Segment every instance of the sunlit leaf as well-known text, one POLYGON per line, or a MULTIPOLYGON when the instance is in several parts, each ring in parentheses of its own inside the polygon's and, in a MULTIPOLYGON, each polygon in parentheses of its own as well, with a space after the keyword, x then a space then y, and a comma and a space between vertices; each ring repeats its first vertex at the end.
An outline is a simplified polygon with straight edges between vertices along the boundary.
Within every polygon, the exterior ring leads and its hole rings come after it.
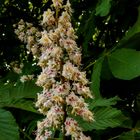
POLYGON ((96 99, 96 98, 91 102, 89 103, 89 107, 91 110, 96 107, 102 107, 100 106, 104 107, 102 106, 108 106, 115 105, 119 99, 118 97, 114 97, 112 98, 107 99, 105 98, 101 98, 97 99, 99 98, 96 99))
POLYGON ((84 121, 84 120, 79 117, 77 118, 77 122, 78 121, 80 126, 86 131, 90 131, 94 129, 98 130, 105 129, 109 127, 113 128, 121 125, 125 118, 122 114, 121 111, 111 107, 103 107, 99 108, 96 108, 94 111, 95 121, 91 122, 84 121))
POLYGON ((134 78, 140 76, 140 52, 132 49, 119 49, 115 51, 108 56, 108 60, 111 71, 116 78, 124 79, 125 80, 129 80, 134 78))
POLYGON ((37 87, 34 83, 35 82, 27 82, 25 83, 20 83, 15 86, 14 86, 11 84, 3 85, 5 84, 1 83, 0 92, 0 107, 5 107, 16 108, 24 110, 33 112, 37 113, 36 109, 34 108, 35 104, 34 105, 36 95, 40 90, 41 89, 37 87))

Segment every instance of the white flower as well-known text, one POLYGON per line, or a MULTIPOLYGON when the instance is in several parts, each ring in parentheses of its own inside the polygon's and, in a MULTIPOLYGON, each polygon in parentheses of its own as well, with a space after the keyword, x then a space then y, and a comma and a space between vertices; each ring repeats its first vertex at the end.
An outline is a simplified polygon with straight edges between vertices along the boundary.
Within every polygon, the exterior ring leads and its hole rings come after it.
POLYGON ((40 44, 44 45, 44 46, 48 47, 52 45, 52 42, 48 36, 47 32, 45 30, 43 33, 42 31, 42 36, 40 40, 39 39, 40 44))
POLYGON ((24 75, 20 77, 20 81, 23 83, 27 81, 29 81, 33 79, 34 75, 24 75))
POLYGON ((72 62, 77 65, 80 65, 81 63, 81 53, 79 52, 75 52, 73 53, 69 53, 69 57, 72 62))
POLYGON ((93 97, 89 88, 89 87, 83 85, 79 83, 74 83, 73 86, 73 91, 74 89, 76 93, 77 92, 80 96, 81 95, 85 97, 88 97, 93 98, 93 97))
POLYGON ((51 124, 47 118, 44 119, 40 122, 41 121, 37 122, 37 126, 38 128, 37 133, 36 140, 44 140, 51 137, 52 133, 49 129, 51 126, 51 124))
POLYGON ((54 13, 55 12, 50 10, 52 9, 49 9, 43 13, 43 17, 42 24, 46 24, 50 26, 54 24, 55 22, 54 13))
POLYGON ((87 105, 82 97, 78 97, 77 94, 76 96, 74 92, 72 92, 66 97, 66 101, 67 105, 70 105, 74 108, 80 108, 87 107, 87 105))
POLYGON ((79 72, 78 68, 73 66, 72 63, 68 62, 67 62, 63 65, 63 69, 62 74, 66 79, 73 80, 75 80, 75 78, 77 74, 78 72, 79 74, 79 72))
POLYGON ((77 37, 75 34, 75 32, 73 28, 71 26, 69 29, 68 27, 67 33, 66 33, 68 37, 69 38, 76 39, 77 37))
POLYGON ((28 36, 27 41, 28 45, 30 46, 34 44, 35 42, 34 37, 32 36, 28 36))
POLYGON ((62 37, 59 41, 60 45, 66 49, 67 53, 71 53, 79 51, 79 47, 78 49, 76 42, 72 39, 68 38, 66 39, 62 39, 62 37))
POLYGON ((63 118, 64 112, 61 106, 55 105, 51 107, 51 108, 46 115, 51 125, 51 126, 56 128, 60 126, 58 125, 61 125, 63 118))
POLYGON ((67 116, 65 123, 66 135, 65 133, 66 136, 71 135, 73 139, 74 140, 91 140, 91 138, 90 137, 86 137, 82 132, 82 130, 78 125, 77 121, 72 118, 68 117, 67 116))
POLYGON ((86 78, 86 73, 84 72, 80 72, 78 68, 79 67, 76 67, 71 63, 67 61, 64 65, 63 68, 62 75, 67 79, 75 81, 79 81, 80 82, 84 85, 85 85, 89 82, 88 81, 86 78))
POLYGON ((70 83, 68 82, 64 82, 66 83, 61 84, 63 83, 57 83, 53 85, 53 90, 52 88, 54 95, 58 95, 63 97, 64 96, 68 95, 70 90, 70 83))
POLYGON ((62 49, 60 47, 54 46, 56 47, 50 47, 45 50, 45 52, 43 52, 39 59, 38 65, 41 65, 39 66, 44 67, 48 65, 48 67, 51 66, 49 64, 51 63, 48 64, 48 60, 50 62, 52 61, 53 62, 55 58, 55 61, 56 59, 55 64, 57 60, 57 62, 60 61, 61 57, 62 59, 63 54, 62 49))
POLYGON ((62 14, 59 18, 59 19, 58 23, 64 26, 65 28, 66 23, 69 23, 71 25, 70 21, 71 21, 70 15, 65 11, 66 12, 62 12, 62 14))
POLYGON ((73 118, 67 117, 65 123, 66 135, 65 133, 66 136, 70 135, 75 138, 76 137, 78 137, 80 132, 83 130, 78 126, 78 124, 73 118))
POLYGON ((67 2, 65 6, 65 10, 71 15, 73 11, 71 7, 71 5, 69 1, 70 0, 67 0, 67 2))
POLYGON ((91 111, 88 110, 88 105, 87 105, 82 97, 80 97, 76 96, 73 92, 71 94, 66 97, 66 101, 67 105, 71 105, 72 107, 72 114, 75 114, 80 116, 84 119, 88 121, 93 121, 94 119, 93 120, 93 115, 91 111))

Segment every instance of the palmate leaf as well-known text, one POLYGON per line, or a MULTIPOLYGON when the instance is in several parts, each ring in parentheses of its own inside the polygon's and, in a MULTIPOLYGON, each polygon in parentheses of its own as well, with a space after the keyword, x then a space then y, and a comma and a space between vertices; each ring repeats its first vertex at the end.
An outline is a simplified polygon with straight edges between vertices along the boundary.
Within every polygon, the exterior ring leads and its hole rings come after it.
POLYGON ((96 120, 94 124, 93 128, 98 129, 107 129, 105 128, 109 127, 113 128, 121 125, 124 120, 125 119, 121 117, 123 116, 121 111, 111 107, 103 107, 105 108, 101 107, 103 108, 97 108, 94 110, 95 114, 95 120, 96 120), (120 119, 121 118, 123 119, 120 119))
POLYGON ((132 49, 128 49, 122 48, 123 49, 119 49, 115 51, 109 55, 108 56, 108 60, 111 71, 113 75, 117 78, 126 80, 130 80, 136 77, 140 76, 140 51, 137 51, 132 49))
POLYGON ((106 98, 102 98, 96 99, 96 98, 93 100, 91 101, 93 102, 89 102, 89 106, 90 110, 91 110, 97 107, 102 107, 114 105, 116 104, 118 100, 120 100, 116 95, 115 97, 107 99, 106 98))
POLYGON ((96 121, 90 122, 84 121, 82 118, 78 117, 76 117, 76 119, 79 123, 79 124, 84 130, 85 131, 90 131, 94 129, 98 130, 105 129, 109 127, 113 128, 121 125, 125 118, 124 117, 121 112, 121 111, 111 107, 100 107, 102 108, 97 108, 92 112, 94 112, 95 120, 96 121))
POLYGON ((27 82, 23 84, 21 83, 20 83, 15 86, 12 85, 14 84, 9 84, 5 85, 2 83, 1 82, 0 93, 0 107, 9 107, 21 109, 28 111, 34 112, 37 113, 37 112, 34 107, 35 106, 34 103, 35 99, 34 101, 36 95, 40 90, 40 88, 35 85, 34 82, 27 82))
POLYGON ((139 76, 140 74, 140 60, 139 62, 140 56, 140 51, 133 50, 135 49, 139 50, 139 45, 140 27, 140 5, 138 8, 138 15, 137 20, 134 25, 130 28, 124 37, 119 42, 116 46, 117 50, 111 53, 107 56, 110 69, 113 75, 117 78, 126 80, 130 80, 139 76), (133 49, 128 49, 130 48, 135 48, 133 49), (120 49, 121 48, 123 49, 120 49))
POLYGON ((18 127, 16 123, 14 118, 10 112, 3 109, 0 109, 0 140, 19 140, 19 136, 18 127))
POLYGON ((11 102, 7 103, 3 103, 3 105, 0 101, 0 107, 7 107, 20 109, 32 112, 37 113, 38 113, 36 109, 35 108, 35 103, 34 105, 33 101, 25 99, 20 99, 18 100, 11 100, 11 102))
POLYGON ((20 82, 15 85, 13 84, 15 83, 10 83, 6 85, 5 84, 1 82, 0 85, 0 98, 6 99, 5 100, 10 98, 14 99, 17 98, 15 99, 24 98, 34 98, 36 97, 36 93, 40 92, 41 90, 41 88, 37 86, 36 86, 34 81, 31 81, 23 83, 20 82))
POLYGON ((41 91, 41 88, 37 86, 36 87, 35 81, 27 81, 29 82, 21 83, 21 82, 16 85, 14 89, 12 88, 11 94, 15 93, 14 96, 16 93, 16 97, 21 98, 34 98, 38 95, 36 94, 41 91))

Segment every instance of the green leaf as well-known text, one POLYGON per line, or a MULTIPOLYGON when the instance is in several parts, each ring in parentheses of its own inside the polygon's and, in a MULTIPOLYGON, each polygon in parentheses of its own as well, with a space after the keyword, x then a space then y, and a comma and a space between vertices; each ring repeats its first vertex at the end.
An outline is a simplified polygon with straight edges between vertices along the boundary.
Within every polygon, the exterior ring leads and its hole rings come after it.
POLYGON ((140 5, 138 8, 138 15, 136 23, 129 29, 127 33, 125 38, 127 39, 131 37, 137 33, 139 33, 140 31, 140 25, 139 27, 140 23, 140 5))
POLYGON ((128 48, 133 49, 140 50, 139 43, 140 45, 140 38, 139 40, 140 36, 140 32, 138 33, 137 33, 131 37, 127 40, 122 40, 118 46, 118 48, 128 48))
POLYGON ((101 79, 106 80, 110 80, 114 78, 114 76, 113 76, 109 67, 108 60, 106 56, 105 58, 102 65, 101 75, 101 79))
POLYGON ((88 50, 87 52, 88 48, 88 44, 90 40, 91 40, 95 30, 95 19, 94 21, 95 15, 95 10, 92 10, 92 11, 89 17, 86 22, 85 26, 83 28, 83 33, 82 33, 84 37, 84 40, 82 45, 83 47, 83 53, 86 55, 88 55, 88 50))
POLYGON ((94 65, 92 74, 91 79, 91 86, 90 84, 91 90, 92 90, 95 97, 96 98, 100 98, 101 97, 100 92, 100 80, 102 65, 102 63, 104 59, 104 57, 102 57, 98 59, 94 65))
POLYGON ((103 98, 96 99, 96 98, 91 102, 89 103, 89 107, 91 110, 96 107, 101 107, 115 105, 116 104, 118 100, 120 100, 116 95, 115 97, 107 99, 103 98))
POLYGON ((41 88, 39 88, 32 82, 27 82, 23 84, 21 83, 19 83, 15 86, 14 86, 11 84, 4 85, 2 82, 0 85, 0 107, 9 107, 16 108, 37 113, 36 109, 34 108, 34 104, 33 102, 35 97, 38 91, 39 93, 40 89, 41 88), (29 99, 30 97, 30 101, 29 99))
MULTIPOLYGON (((33 112, 36 113, 38 113, 34 106, 36 106, 32 103, 34 102, 26 99, 21 99, 17 100, 13 100, 9 103, 5 104, 7 103, 3 104, 3 107, 9 107, 12 108, 10 107, 20 109, 33 112)), ((1 103, 0 106, 2 106, 1 103)))
POLYGON ((32 122, 31 120, 26 130, 26 134, 27 132, 30 136, 35 129, 36 131, 37 120, 33 120, 32 122))
POLYGON ((119 137, 119 140, 139 140, 140 138, 140 121, 138 120, 134 128, 131 128, 131 130, 127 132, 123 132, 119 137))
POLYGON ((139 49, 139 45, 140 39, 139 41, 140 33, 140 25, 139 27, 140 23, 140 5, 138 8, 138 15, 137 20, 133 26, 131 27, 130 28, 127 32, 126 34, 119 42, 116 46, 116 48, 120 48, 125 47, 130 48, 139 49))
POLYGON ((77 121, 78 121, 80 126, 85 130, 83 131, 90 131, 94 129, 99 130, 105 129, 109 127, 113 128, 121 125, 125 118, 124 117, 121 112, 121 111, 111 107, 102 107, 100 108, 96 108, 94 111, 95 121, 88 123, 90 122, 85 121, 81 118, 80 117, 76 117, 77 121))
POLYGON ((103 107, 101 108, 97 108, 94 110, 95 114, 95 120, 96 120, 93 127, 95 129, 107 129, 105 128, 109 127, 113 128, 121 125, 124 120, 124 118, 120 119, 123 115, 122 115, 121 111, 111 107, 103 107))
POLYGON ((119 140, 135 140, 135 132, 133 131, 127 131, 129 132, 124 132, 120 135, 119 140))
POLYGON ((31 81, 23 83, 20 82, 15 85, 12 83, 10 83, 6 85, 3 84, 5 83, 0 83, 0 100, 2 97, 5 101, 6 100, 8 99, 8 100, 12 98, 12 99, 27 98, 34 98, 36 97, 36 93, 40 92, 41 90, 41 88, 37 86, 36 86, 34 81, 31 81))
POLYGON ((38 95, 36 94, 41 91, 41 88, 35 85, 35 81, 28 81, 30 82, 21 83, 21 82, 16 85, 13 91, 14 95, 15 93, 17 97, 24 98, 34 98, 38 95))
POLYGON ((113 75, 117 78, 126 80, 130 80, 136 77, 140 76, 140 52, 138 51, 136 51, 132 49, 126 49, 122 48, 124 49, 119 49, 109 55, 108 56, 108 60, 111 71, 113 75))
POLYGON ((96 14, 94 15, 100 15, 102 17, 108 15, 109 11, 110 13, 111 4, 111 0, 101 0, 97 6, 96 9, 96 14))
POLYGON ((16 123, 14 118, 10 112, 3 109, 0 109, 0 140, 19 140, 19 136, 18 127, 16 123))

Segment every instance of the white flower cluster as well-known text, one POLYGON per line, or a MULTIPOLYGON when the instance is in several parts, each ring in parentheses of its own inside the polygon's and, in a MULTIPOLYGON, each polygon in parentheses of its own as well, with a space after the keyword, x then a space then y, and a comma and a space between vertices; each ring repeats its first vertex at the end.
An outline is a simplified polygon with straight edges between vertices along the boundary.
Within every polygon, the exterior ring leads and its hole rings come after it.
MULTIPOLYGON (((90 121, 94 121, 93 113, 88 109, 88 105, 85 101, 85 98, 92 98, 92 95, 88 86, 89 82, 86 78, 86 73, 80 71, 81 59, 81 51, 78 47, 76 41, 75 41, 77 37, 72 26, 71 21, 71 17, 72 11, 71 6, 68 0, 64 6, 63 4, 63 0, 52 0, 53 4, 52 8, 45 11, 43 15, 43 19, 41 24, 44 30, 41 34, 41 37, 35 34, 40 35, 37 30, 34 33, 34 35, 30 34, 26 37, 18 37, 22 40, 27 42, 29 48, 34 48, 36 45, 36 52, 40 50, 38 58, 39 59, 38 64, 42 69, 41 73, 38 77, 36 84, 39 86, 43 87, 42 93, 38 93, 38 97, 37 99, 36 106, 39 110, 45 117, 45 118, 42 122, 38 122, 38 127, 36 140, 45 140, 53 135, 52 128, 53 130, 57 129, 61 130, 66 136, 71 135, 73 140, 90 140, 90 137, 86 137, 82 132, 82 128, 79 127, 77 121, 69 117, 69 114, 77 115, 81 116, 85 120, 90 121), (33 37, 37 36, 37 38, 33 37)), ((35 54, 31 49, 29 49, 35 54)), ((16 30, 19 32, 19 29, 16 30)))
POLYGON ((19 22, 17 28, 15 24, 14 26, 16 29, 15 28, 15 32, 18 36, 18 37, 22 42, 27 43, 27 49, 33 53, 33 55, 37 55, 39 51, 38 50, 38 46, 39 48, 38 43, 39 38, 40 40, 41 35, 40 31, 35 27, 34 28, 32 23, 25 22, 21 19, 19 22))

